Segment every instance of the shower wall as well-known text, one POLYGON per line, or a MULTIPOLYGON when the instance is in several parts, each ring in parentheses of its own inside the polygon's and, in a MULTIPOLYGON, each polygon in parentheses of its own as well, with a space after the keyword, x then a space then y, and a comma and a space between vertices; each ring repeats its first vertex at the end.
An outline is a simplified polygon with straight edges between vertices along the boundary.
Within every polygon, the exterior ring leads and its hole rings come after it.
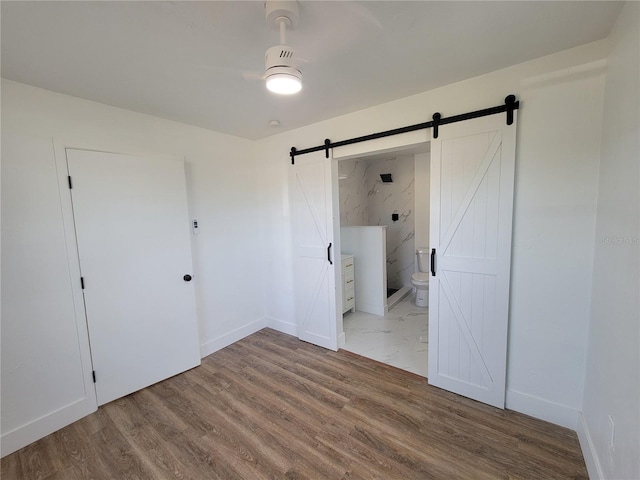
POLYGON ((339 179, 340 222, 341 226, 368 226, 368 207, 367 162, 359 159, 353 159, 338 162, 339 174, 339 179))
POLYGON ((398 289, 404 286, 410 286, 410 279, 415 270, 415 264, 414 163, 414 155, 409 155, 383 160, 372 160, 354 159, 339 162, 339 174, 344 178, 339 182, 341 226, 387 225, 387 287, 398 289), (381 173, 390 173, 393 179, 393 183, 383 183, 380 178, 381 173), (400 217, 396 222, 391 219, 395 212, 400 217))

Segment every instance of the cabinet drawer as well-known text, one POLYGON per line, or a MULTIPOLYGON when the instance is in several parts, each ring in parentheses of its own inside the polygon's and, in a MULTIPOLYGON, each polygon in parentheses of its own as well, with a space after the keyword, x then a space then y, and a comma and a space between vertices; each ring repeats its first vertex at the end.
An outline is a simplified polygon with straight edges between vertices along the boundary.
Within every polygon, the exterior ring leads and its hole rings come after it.
POLYGON ((345 285, 347 281, 351 280, 350 284, 352 284, 354 279, 354 271, 353 260, 350 260, 343 263, 343 274, 345 285))
POLYGON ((350 255, 342 255, 341 268, 342 266, 342 284, 343 302, 342 300, 343 313, 346 313, 349 309, 355 311, 355 280, 354 261, 354 257, 350 255))
POLYGON ((355 307, 355 299, 354 290, 352 289, 348 289, 343 292, 343 311, 346 311, 355 307))
POLYGON ((349 276, 350 275, 345 275, 343 281, 343 285, 345 290, 354 288, 354 278, 353 273, 349 276))

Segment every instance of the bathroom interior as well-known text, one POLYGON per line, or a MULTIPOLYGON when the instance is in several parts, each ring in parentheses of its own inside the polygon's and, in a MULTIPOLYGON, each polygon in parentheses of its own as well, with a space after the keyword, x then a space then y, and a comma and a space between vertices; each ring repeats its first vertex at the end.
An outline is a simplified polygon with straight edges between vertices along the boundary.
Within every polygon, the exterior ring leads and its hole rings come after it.
POLYGON ((428 337, 429 200, 429 144, 413 149, 359 157, 338 162, 340 225, 343 274, 343 322, 345 334, 343 349, 427 377, 428 337), (418 268, 418 259, 422 260, 422 273, 418 268))

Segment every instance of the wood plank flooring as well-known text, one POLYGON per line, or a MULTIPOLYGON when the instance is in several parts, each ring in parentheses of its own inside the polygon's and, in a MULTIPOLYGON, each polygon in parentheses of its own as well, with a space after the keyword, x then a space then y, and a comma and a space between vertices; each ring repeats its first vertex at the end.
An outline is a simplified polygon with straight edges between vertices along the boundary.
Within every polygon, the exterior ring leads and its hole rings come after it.
POLYGON ((522 478, 539 479, 588 478, 575 432, 511 411, 502 411, 429 386, 423 378, 344 351, 329 352, 267 328, 203 359, 201 366, 103 406, 95 413, 1 460, 1 479, 58 480, 91 479, 403 479, 468 479, 522 478))

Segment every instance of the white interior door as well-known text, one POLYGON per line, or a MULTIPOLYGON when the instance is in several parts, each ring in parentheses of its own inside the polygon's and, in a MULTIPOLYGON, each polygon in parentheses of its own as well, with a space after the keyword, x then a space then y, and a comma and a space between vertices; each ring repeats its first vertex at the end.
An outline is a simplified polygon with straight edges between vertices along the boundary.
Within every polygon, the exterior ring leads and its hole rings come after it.
POLYGON ((92 357, 95 374, 98 405, 103 404, 198 365, 200 361, 198 332, 193 283, 184 280, 183 276, 192 274, 192 265, 184 169, 183 162, 68 149, 67 154, 69 173, 72 179, 72 198, 92 357))
POLYGON ((337 340, 336 269, 341 260, 340 252, 336 250, 333 228, 333 206, 331 174, 331 159, 326 159, 324 151, 297 156, 292 167, 292 206, 294 266, 294 284, 296 313, 298 325, 298 335, 300 339, 333 350, 337 350, 337 340))
POLYGON ((504 408, 506 368, 515 151, 516 122, 507 127, 504 113, 442 126, 439 138, 431 141, 431 202, 430 243, 435 252, 435 276, 430 276, 429 349, 428 379, 431 384, 500 408, 504 408))

